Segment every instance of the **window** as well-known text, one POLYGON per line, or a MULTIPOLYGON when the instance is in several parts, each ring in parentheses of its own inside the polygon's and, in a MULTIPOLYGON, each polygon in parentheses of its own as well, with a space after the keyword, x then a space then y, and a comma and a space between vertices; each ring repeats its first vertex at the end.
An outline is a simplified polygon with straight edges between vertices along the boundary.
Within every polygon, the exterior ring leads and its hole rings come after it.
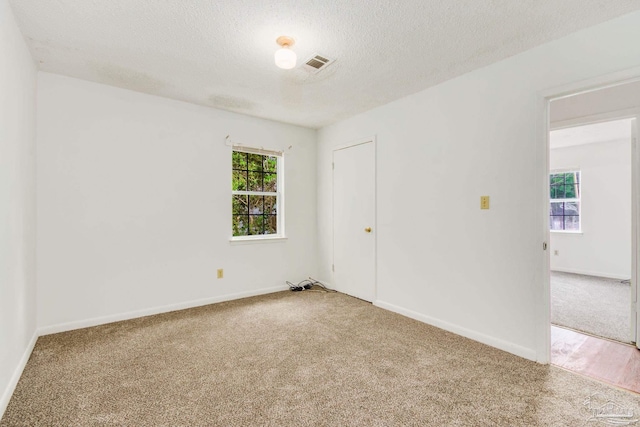
POLYGON ((282 205, 282 157, 280 153, 257 150, 233 148, 232 157, 232 237, 254 236, 256 238, 260 236, 283 237, 283 222, 280 210, 282 205))
POLYGON ((576 232, 581 230, 580 217, 580 171, 570 171, 566 172, 555 172, 550 175, 550 229, 554 231, 572 231, 576 232))

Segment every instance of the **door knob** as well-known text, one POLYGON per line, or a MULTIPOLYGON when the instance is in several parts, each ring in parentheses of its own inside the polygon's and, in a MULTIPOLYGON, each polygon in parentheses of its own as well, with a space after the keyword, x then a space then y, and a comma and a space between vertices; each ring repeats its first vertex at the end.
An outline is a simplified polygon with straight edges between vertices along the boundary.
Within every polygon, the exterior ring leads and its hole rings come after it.
POLYGON ((364 229, 365 232, 370 233, 371 233, 372 229, 371 227, 368 227, 364 229))

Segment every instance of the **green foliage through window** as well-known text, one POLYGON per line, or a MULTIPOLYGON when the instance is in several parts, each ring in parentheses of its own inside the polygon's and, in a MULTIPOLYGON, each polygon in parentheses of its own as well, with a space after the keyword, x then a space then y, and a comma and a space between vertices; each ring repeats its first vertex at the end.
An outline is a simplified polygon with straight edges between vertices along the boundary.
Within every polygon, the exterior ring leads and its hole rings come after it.
POLYGON ((580 171, 572 171, 570 172, 554 173, 550 175, 550 230, 559 230, 580 231, 580 171))
POLYGON ((278 233, 277 201, 278 197, 278 175, 277 171, 278 157, 237 151, 232 151, 232 192, 233 236, 266 235, 278 233))

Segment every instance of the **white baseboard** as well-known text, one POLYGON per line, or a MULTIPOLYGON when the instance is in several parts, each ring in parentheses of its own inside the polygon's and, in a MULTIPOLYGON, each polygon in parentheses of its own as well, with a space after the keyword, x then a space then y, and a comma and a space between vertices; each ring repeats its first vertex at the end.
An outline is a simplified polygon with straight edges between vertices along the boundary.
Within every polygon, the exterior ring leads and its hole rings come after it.
POLYGON ((535 350, 521 346, 490 336, 438 319, 407 309, 388 303, 376 299, 373 304, 379 307, 422 322, 459 335, 519 356, 533 361, 537 361, 537 355, 535 350))
POLYGON ((157 314, 196 307, 221 302, 277 292, 287 290, 289 286, 279 286, 273 287, 202 299, 123 313, 77 321, 64 323, 38 328, 25 349, 23 355, 15 369, 13 374, 0 399, 0 419, 2 418, 25 367, 30 357, 39 336, 79 329, 109 323, 157 314))
POLYGON ((37 331, 36 331, 27 345, 22 356, 11 377, 9 382, 4 390, 0 399, 0 419, 2 418, 24 369, 30 357, 38 337, 37 331))
POLYGON ((38 336, 46 335, 105 324, 147 316, 196 307, 243 298, 288 290, 288 285, 273 287, 213 297, 173 304, 128 312, 76 321, 51 325, 38 328, 37 332, 38 336))
POLYGON ((621 275, 613 273, 609 273, 590 271, 583 270, 577 269, 555 268, 551 268, 551 271, 570 273, 591 276, 606 278, 621 280, 626 280, 630 279, 630 275, 621 275))

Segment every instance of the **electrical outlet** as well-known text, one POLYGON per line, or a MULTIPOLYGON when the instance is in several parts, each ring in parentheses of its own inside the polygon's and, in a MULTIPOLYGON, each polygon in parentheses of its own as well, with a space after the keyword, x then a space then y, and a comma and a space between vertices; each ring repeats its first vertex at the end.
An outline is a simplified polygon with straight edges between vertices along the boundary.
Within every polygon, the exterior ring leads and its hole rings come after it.
POLYGON ((217 279, 222 279, 224 276, 223 269, 217 269, 217 279))
POLYGON ((481 200, 480 207, 482 209, 489 209, 490 203, 490 197, 488 196, 481 196, 481 200))
POLYGON ((554 255, 557 256, 559 255, 559 251, 558 250, 554 250, 554 255))

